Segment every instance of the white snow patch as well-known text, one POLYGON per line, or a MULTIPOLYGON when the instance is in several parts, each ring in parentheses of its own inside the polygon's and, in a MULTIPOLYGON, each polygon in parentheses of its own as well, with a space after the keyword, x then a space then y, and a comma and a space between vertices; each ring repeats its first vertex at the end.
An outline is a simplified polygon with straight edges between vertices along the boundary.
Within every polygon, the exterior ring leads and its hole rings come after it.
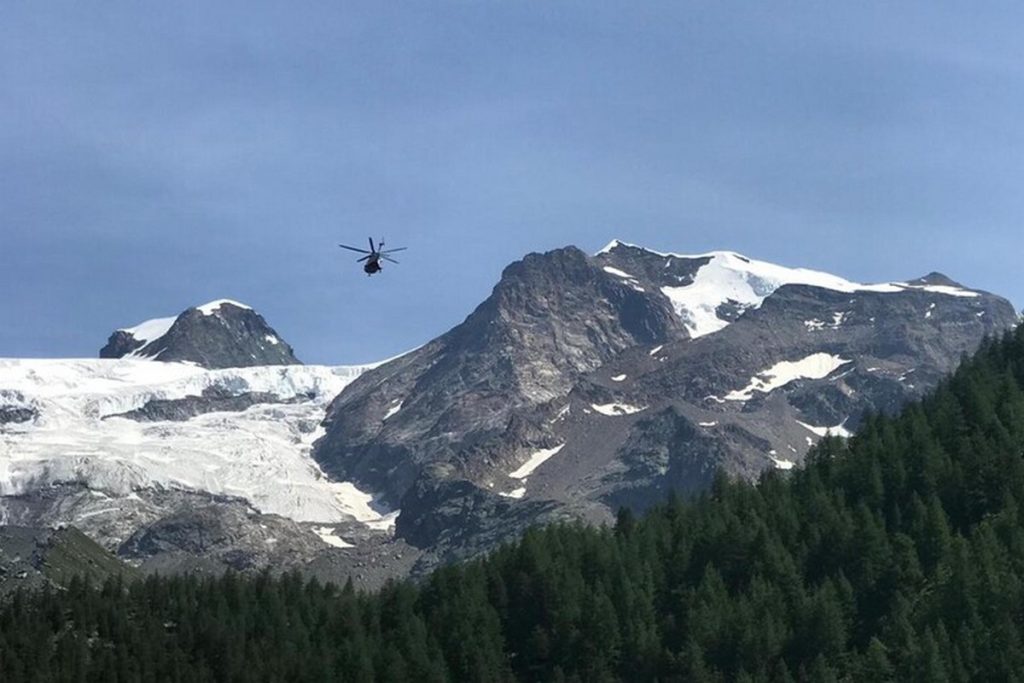
POLYGON ((809 331, 819 331, 825 328, 826 323, 820 320, 816 319, 808 320, 802 322, 809 331))
POLYGON ((248 310, 252 310, 250 306, 230 299, 221 299, 209 302, 201 306, 196 307, 202 314, 207 316, 215 314, 219 310, 221 306, 225 304, 248 310))
POLYGON ((698 422, 699 426, 704 427, 713 427, 717 425, 717 421, 711 421, 709 422, 698 422))
POLYGON ((816 353, 797 361, 782 361, 752 378, 747 386, 742 389, 733 391, 725 396, 725 400, 740 401, 746 401, 753 397, 753 393, 757 391, 768 393, 798 379, 817 379, 824 378, 843 365, 851 361, 826 353, 816 353))
POLYGON ((529 459, 520 467, 516 470, 510 473, 509 476, 516 479, 525 479, 542 464, 562 450, 566 444, 562 444, 550 449, 543 449, 533 453, 529 459))
POLYGON ((655 356, 657 354, 663 349, 663 345, 659 345, 649 351, 649 355, 651 356, 655 356))
POLYGON ((611 377, 611 380, 617 382, 621 382, 628 378, 626 374, 622 374, 611 377))
POLYGON ((779 458, 773 456, 769 456, 772 461, 777 469, 788 470, 792 469, 796 464, 792 461, 788 460, 779 458))
POLYGON ((499 495, 510 498, 519 499, 524 498, 526 491, 526 487, 520 487, 508 492, 499 492, 499 495))
MULTIPOLYGON (((828 435, 836 436, 848 438, 854 435, 845 427, 846 419, 838 425, 828 427, 819 427, 808 424, 801 421, 797 420, 798 424, 820 437, 824 437, 828 435)), ((808 437, 808 442, 811 443, 811 441, 808 437)))
POLYGON ((635 277, 623 271, 610 266, 604 266, 603 270, 608 273, 616 276, 622 278, 628 279, 635 280, 635 277))
POLYGON ((136 356, 151 342, 158 339, 166 334, 177 319, 177 316, 149 320, 132 327, 120 330, 129 334, 136 340, 143 343, 143 345, 127 355, 132 356, 136 356))
POLYGON ((332 527, 324 526, 314 528, 314 533, 325 543, 334 547, 341 548, 351 548, 356 546, 345 541, 341 538, 334 534, 334 530, 332 527))
POLYGON ((404 401, 399 401, 391 407, 390 407, 382 419, 383 422, 387 420, 396 414, 401 410, 404 401))
POLYGON ((591 407, 597 412, 607 416, 628 415, 637 413, 647 409, 644 407, 639 407, 618 403, 611 403, 602 405, 592 404, 591 407))
POLYGON ((945 285, 915 285, 904 283, 898 283, 908 289, 924 291, 952 296, 961 297, 972 298, 980 296, 979 293, 961 288, 945 285))
POLYGON ((276 336, 272 335, 265 335, 265 340, 269 343, 273 345, 279 345, 280 341, 276 336))

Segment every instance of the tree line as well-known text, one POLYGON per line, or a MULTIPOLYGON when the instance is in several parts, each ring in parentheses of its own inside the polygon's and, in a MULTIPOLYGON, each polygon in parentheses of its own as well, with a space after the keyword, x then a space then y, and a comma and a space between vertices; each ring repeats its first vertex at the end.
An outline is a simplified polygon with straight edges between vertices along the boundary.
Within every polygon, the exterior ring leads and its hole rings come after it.
POLYGON ((672 497, 640 518, 623 509, 612 527, 565 524, 536 529, 480 560, 440 569, 420 583, 394 582, 371 594, 298 576, 149 577, 130 582, 112 579, 99 586, 77 579, 66 589, 19 593, 0 608, 0 672, 4 681, 760 681, 1014 681, 1024 673, 1024 411, 1024 327, 988 341, 930 394, 894 416, 870 415, 852 439, 826 438, 812 450, 803 469, 767 472, 756 485, 719 476, 709 491, 691 500, 672 497))

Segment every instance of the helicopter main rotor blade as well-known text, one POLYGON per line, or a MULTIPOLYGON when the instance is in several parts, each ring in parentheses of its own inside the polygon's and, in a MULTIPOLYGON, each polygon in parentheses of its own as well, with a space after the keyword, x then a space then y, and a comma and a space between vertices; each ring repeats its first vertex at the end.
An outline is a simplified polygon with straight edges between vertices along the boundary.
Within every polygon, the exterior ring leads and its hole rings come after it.
POLYGON ((381 254, 381 258, 392 263, 398 264, 399 262, 396 260, 390 257, 385 254, 381 254))
POLYGON ((407 247, 398 247, 400 248, 394 248, 380 251, 384 254, 392 253, 400 251, 403 251, 407 249, 407 247))
POLYGON ((373 257, 373 254, 369 254, 367 255, 362 257, 356 260, 358 261, 355 262, 362 262, 368 260, 373 257))
POLYGON ((337 245, 342 248, 361 253, 368 254, 372 253, 363 249, 350 246, 342 244, 337 245))
POLYGON ((372 239, 372 237, 368 238, 371 249, 371 253, 375 253, 378 251, 377 250, 372 239))

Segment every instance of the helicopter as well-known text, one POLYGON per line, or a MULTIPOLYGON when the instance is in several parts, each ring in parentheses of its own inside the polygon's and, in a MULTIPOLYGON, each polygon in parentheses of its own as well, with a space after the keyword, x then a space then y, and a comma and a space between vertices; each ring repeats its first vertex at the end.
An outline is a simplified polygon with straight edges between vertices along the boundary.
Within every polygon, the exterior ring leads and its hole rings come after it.
POLYGON ((361 253, 366 255, 358 259, 357 262, 365 262, 363 269, 368 275, 372 275, 382 270, 380 260, 385 260, 396 264, 400 263, 389 255, 407 248, 403 247, 384 250, 385 243, 383 238, 380 239, 379 247, 375 246, 372 237, 367 240, 369 240, 370 251, 367 250, 343 244, 338 244, 342 248, 361 253))

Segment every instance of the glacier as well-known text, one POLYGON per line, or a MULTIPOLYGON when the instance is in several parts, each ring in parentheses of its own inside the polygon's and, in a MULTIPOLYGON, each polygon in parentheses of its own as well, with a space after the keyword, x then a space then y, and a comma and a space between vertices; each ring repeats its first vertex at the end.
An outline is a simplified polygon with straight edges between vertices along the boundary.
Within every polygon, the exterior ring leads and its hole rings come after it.
POLYGON ((312 444, 322 435, 321 423, 328 403, 361 373, 377 365, 343 366, 289 365, 208 370, 189 363, 167 363, 131 358, 117 359, 0 359, 0 405, 29 406, 37 413, 31 421, 0 424, 0 496, 20 495, 55 484, 75 483, 114 499, 130 498, 147 489, 176 489, 245 499, 258 512, 276 514, 301 522, 335 523, 355 520, 378 530, 393 525, 395 514, 350 482, 331 481, 311 457, 312 444), (267 392, 291 403, 260 403, 240 412, 210 412, 182 421, 141 422, 118 416, 156 399, 178 399, 200 395, 210 387, 234 393, 267 392))

